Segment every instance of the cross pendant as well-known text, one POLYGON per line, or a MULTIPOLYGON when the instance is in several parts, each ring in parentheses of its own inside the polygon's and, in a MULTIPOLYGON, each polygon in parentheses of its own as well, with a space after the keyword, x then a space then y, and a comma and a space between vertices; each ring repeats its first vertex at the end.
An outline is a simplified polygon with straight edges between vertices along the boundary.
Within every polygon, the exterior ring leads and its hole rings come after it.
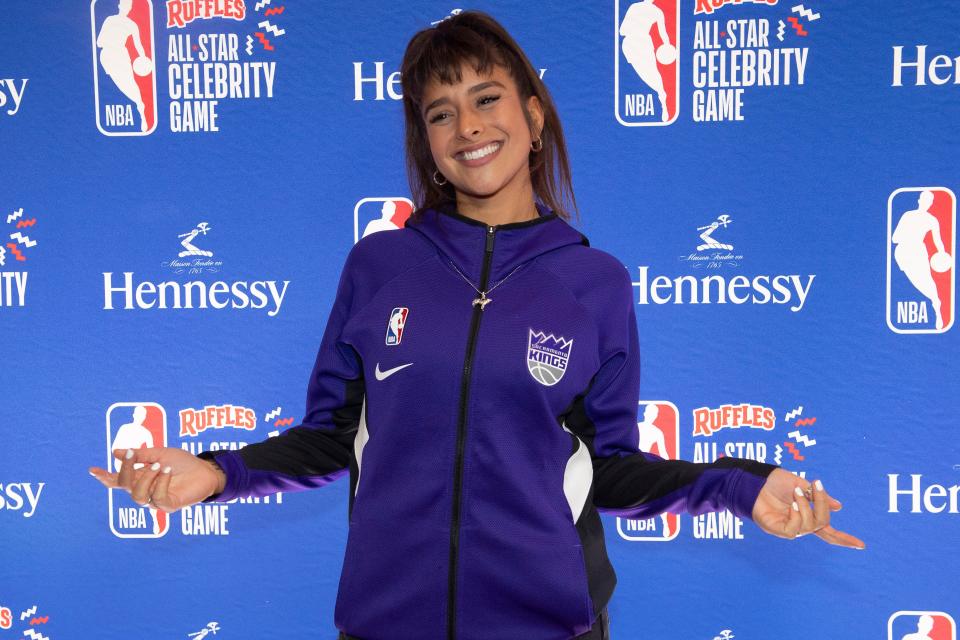
POLYGON ((481 311, 485 308, 486 304, 487 304, 493 300, 485 296, 485 293, 481 293, 481 297, 473 300, 472 306, 480 305, 481 311))

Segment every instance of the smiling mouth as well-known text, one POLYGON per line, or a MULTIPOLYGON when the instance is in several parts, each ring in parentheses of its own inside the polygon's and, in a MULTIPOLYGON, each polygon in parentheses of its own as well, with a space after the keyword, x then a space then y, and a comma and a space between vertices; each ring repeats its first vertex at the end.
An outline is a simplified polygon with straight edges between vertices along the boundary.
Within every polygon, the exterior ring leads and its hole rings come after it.
POLYGON ((474 151, 469 151, 457 153, 455 156, 457 159, 470 161, 483 159, 499 150, 502 145, 498 142, 494 142, 479 149, 474 151))

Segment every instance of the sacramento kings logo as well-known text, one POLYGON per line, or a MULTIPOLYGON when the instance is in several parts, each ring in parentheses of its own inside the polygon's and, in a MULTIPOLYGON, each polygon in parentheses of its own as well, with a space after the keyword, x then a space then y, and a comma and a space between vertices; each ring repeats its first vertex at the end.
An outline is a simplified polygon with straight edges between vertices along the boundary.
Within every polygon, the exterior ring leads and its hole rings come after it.
POLYGON ((562 377, 566 369, 573 341, 530 329, 527 352, 527 362, 528 370, 535 380, 547 386, 551 386, 557 383, 562 377))

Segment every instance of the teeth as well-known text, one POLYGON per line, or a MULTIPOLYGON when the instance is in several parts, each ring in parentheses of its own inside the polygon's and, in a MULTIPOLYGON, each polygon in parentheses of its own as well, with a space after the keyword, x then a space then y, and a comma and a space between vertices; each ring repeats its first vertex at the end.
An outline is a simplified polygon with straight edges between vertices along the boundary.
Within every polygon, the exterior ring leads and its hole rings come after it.
POLYGON ((469 152, 464 152, 460 155, 467 160, 474 160, 482 158, 496 151, 500 145, 499 143, 492 143, 478 150, 469 152))

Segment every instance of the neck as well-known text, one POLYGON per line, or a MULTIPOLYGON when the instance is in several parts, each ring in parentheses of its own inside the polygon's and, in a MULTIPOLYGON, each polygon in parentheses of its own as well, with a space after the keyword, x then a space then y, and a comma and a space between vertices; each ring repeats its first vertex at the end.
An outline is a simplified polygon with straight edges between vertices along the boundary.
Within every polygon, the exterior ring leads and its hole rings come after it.
POLYGON ((529 179, 517 188, 509 189, 509 185, 492 196, 475 196, 457 191, 456 196, 457 210, 460 214, 492 226, 531 220, 540 216, 535 204, 532 186, 529 179))

